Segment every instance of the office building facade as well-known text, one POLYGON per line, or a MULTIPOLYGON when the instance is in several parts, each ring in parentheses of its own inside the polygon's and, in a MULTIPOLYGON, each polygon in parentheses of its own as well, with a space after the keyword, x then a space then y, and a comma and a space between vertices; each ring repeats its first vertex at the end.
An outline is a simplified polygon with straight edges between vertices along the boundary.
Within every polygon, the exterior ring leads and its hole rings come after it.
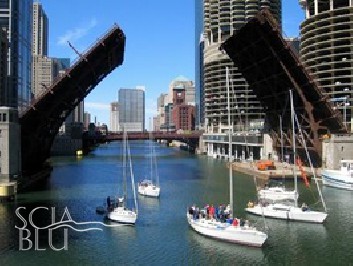
POLYGON ((110 105, 110 131, 117 132, 120 130, 119 123, 119 103, 117 102, 112 102, 110 105))
POLYGON ((155 121, 157 122, 154 124, 154 128, 157 130, 161 130, 161 126, 164 125, 165 121, 165 110, 164 106, 168 103, 169 99, 169 95, 166 93, 162 93, 157 99, 157 116, 155 121))
POLYGON ((37 2, 33 3, 33 12, 32 35, 32 54, 35 55, 42 55, 47 56, 48 54, 48 48, 49 26, 49 22, 45 12, 42 7, 41 3, 37 2))
POLYGON ((204 124, 204 81, 203 77, 204 73, 203 60, 204 42, 203 33, 203 12, 204 14, 203 0, 195 0, 195 96, 196 118, 196 129, 202 129, 204 124))
POLYGON ((32 0, 2 0, 0 3, 1 14, 0 12, 0 28, 6 28, 7 36, 9 42, 8 57, 8 106, 17 107, 21 114, 29 104, 31 99, 31 48, 32 44, 31 40, 32 28, 32 0))
POLYGON ((353 0, 329 0, 325 1, 311 0, 299 0, 305 12, 305 19, 301 25, 301 38, 300 53, 301 59, 309 70, 314 74, 314 78, 320 85, 337 109, 341 110, 343 117, 343 122, 349 132, 353 131, 352 111, 353 99, 353 34, 353 19, 353 0))
POLYGON ((89 126, 91 122, 91 114, 87 112, 84 112, 84 117, 83 128, 84 130, 88 130, 89 128, 89 126))
POLYGON ((8 45, 7 34, 5 30, 0 29, 0 106, 7 106, 8 102, 8 88, 7 83, 8 79, 7 70, 7 57, 8 45))
POLYGON ((119 124, 120 130, 133 131, 137 132, 141 132, 145 130, 145 90, 143 86, 139 86, 134 89, 129 89, 123 88, 119 89, 118 96, 119 94, 119 124))

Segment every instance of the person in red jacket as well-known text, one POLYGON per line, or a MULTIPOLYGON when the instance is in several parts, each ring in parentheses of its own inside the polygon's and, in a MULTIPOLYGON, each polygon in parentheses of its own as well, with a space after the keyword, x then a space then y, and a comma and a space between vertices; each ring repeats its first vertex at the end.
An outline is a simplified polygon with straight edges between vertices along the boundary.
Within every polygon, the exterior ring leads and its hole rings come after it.
POLYGON ((237 218, 234 218, 233 221, 232 225, 234 226, 238 226, 238 222, 237 218))
POLYGON ((215 211, 213 206, 212 204, 209 210, 209 218, 212 219, 213 219, 214 215, 214 211, 215 211))

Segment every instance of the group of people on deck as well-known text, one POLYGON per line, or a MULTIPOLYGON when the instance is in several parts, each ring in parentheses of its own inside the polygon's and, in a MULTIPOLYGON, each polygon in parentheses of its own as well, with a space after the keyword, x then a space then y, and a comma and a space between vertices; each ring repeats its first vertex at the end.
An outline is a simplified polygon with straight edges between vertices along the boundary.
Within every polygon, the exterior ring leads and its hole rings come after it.
POLYGON ((224 204, 215 207, 212 205, 208 205, 208 204, 202 208, 198 207, 194 204, 193 206, 189 207, 188 212, 191 216, 192 214, 193 219, 208 219, 212 220, 213 219, 224 223, 227 222, 232 224, 235 226, 239 226, 237 225, 243 226, 247 224, 245 220, 232 219, 232 214, 229 203, 226 207, 224 204))

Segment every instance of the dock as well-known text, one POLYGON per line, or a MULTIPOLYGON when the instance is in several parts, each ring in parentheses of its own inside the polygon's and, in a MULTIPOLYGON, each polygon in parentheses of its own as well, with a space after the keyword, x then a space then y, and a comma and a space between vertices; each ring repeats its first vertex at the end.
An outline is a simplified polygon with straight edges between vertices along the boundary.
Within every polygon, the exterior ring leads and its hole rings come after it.
MULTIPOLYGON (((256 165, 256 161, 251 162, 232 162, 232 169, 235 171, 246 174, 250 176, 255 176, 259 179, 266 181, 271 180, 269 179, 276 180, 293 180, 294 178, 293 169, 293 165, 288 163, 275 162, 276 170, 266 170, 262 171, 257 169, 256 165)), ((310 167, 303 167, 304 171, 309 179, 313 174, 310 167)), ((296 168, 296 173, 299 178, 301 177, 301 172, 298 166, 296 168)), ((317 176, 321 172, 320 169, 314 169, 317 176)))

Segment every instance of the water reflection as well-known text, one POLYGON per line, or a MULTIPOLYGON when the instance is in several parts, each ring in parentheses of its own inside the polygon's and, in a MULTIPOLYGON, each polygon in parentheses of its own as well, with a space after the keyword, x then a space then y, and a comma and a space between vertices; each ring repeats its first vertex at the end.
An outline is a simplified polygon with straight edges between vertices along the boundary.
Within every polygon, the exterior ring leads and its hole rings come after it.
MULTIPOLYGON (((245 265, 257 265, 264 264, 264 254, 262 248, 255 248, 247 247, 235 244, 222 242, 217 240, 205 237, 191 230, 190 229, 188 236, 189 241, 192 248, 191 253, 195 253, 199 254, 198 261, 202 264, 209 264, 219 265, 230 264, 230 261, 234 265, 238 264, 245 265)), ((192 258, 195 260, 197 258, 192 258)))
MULTIPOLYGON (((68 208, 73 219, 78 222, 103 221, 103 216, 96 214, 95 209, 103 203, 108 195, 116 195, 118 190, 118 179, 121 172, 121 142, 100 145, 91 155, 78 159, 71 157, 61 157, 53 160, 54 169, 44 188, 18 195, 17 202, 0 205, 0 245, 1 265, 19 265, 23 264, 46 265, 57 263, 71 265, 78 264, 99 265, 201 265, 296 265, 312 263, 318 265, 349 265, 353 260, 351 250, 353 223, 353 192, 324 187, 323 192, 328 208, 328 218, 324 225, 289 222, 280 220, 266 219, 266 223, 269 229, 267 243, 262 249, 250 248, 206 238, 189 229, 186 219, 186 207, 194 203, 198 205, 229 203, 229 179, 225 161, 215 160, 202 156, 195 156, 173 149, 160 146, 156 147, 159 172, 162 191, 160 199, 138 196, 139 206, 139 216, 135 226, 124 226, 105 228, 100 232, 77 233, 69 231, 69 252, 34 251, 18 252, 18 231, 14 226, 21 223, 15 215, 15 209, 19 206, 25 206, 29 211, 38 206, 56 207, 57 217, 61 216, 65 207, 68 208)), ((245 214, 244 209, 248 201, 256 196, 256 188, 253 178, 234 172, 234 203, 236 216, 246 218, 257 223, 257 227, 262 228, 263 221, 262 217, 251 217, 245 214)), ((133 166, 137 177, 142 177, 149 165, 145 155, 146 151, 144 142, 132 142, 133 166)), ((314 205, 318 196, 299 184, 301 200, 314 205)), ((47 223, 51 220, 45 212, 35 214, 36 224, 47 223)), ((59 233, 55 243, 60 246, 62 240, 59 233)))

